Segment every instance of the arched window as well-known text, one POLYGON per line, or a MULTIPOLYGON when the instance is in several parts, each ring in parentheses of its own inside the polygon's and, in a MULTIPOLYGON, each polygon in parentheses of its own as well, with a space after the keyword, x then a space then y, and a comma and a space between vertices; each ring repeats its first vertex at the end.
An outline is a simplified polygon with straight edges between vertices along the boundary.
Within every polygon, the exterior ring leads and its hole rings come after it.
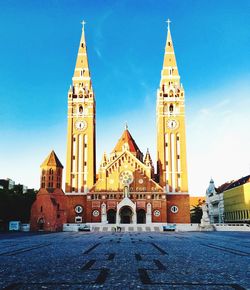
POLYGON ((53 169, 51 167, 49 170, 49 174, 53 174, 53 169))
POLYGON ((174 113, 173 112, 173 104, 170 104, 169 109, 170 114, 174 113))
POLYGON ((82 114, 83 112, 83 108, 81 104, 79 107, 79 113, 82 114))

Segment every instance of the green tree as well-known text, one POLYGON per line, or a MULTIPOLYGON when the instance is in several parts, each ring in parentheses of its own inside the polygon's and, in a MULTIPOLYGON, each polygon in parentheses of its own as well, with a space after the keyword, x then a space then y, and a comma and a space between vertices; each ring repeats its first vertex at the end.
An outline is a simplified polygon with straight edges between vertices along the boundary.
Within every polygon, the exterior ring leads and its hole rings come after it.
POLYGON ((11 190, 5 189, 0 189, 0 230, 7 229, 8 227, 8 222, 12 220, 17 220, 23 223, 28 223, 30 218, 30 213, 31 207, 35 199, 37 191, 30 189, 25 193, 22 192, 22 186, 18 186, 11 190))
POLYGON ((200 204, 197 205, 192 208, 194 209, 191 209, 191 223, 200 223, 202 216, 202 209, 200 204))

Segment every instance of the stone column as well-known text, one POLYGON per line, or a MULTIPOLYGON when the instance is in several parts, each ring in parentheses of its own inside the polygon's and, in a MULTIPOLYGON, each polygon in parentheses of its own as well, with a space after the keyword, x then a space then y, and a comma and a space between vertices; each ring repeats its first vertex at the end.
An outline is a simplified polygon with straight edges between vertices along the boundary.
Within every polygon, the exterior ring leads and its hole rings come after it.
POLYGON ((107 217, 106 204, 103 202, 101 206, 101 222, 106 224, 107 222, 107 217))
POLYGON ((152 208, 151 203, 147 203, 147 207, 146 218, 146 224, 151 224, 152 222, 152 208))
POLYGON ((135 209, 132 216, 132 224, 136 224, 137 222, 137 214, 135 209))

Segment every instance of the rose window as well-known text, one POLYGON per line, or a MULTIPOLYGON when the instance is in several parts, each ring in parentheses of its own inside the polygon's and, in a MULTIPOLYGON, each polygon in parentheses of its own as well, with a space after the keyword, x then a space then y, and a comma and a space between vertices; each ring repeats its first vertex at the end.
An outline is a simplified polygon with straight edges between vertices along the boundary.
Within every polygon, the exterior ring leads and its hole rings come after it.
POLYGON ((133 181, 133 173, 131 171, 127 170, 125 171, 123 171, 120 175, 120 180, 123 185, 128 185, 132 183, 133 181))
POLYGON ((96 217, 100 216, 99 215, 99 211, 98 210, 94 210, 93 212, 93 216, 96 217))
POLYGON ((159 210, 155 210, 154 212, 154 216, 159 217, 160 215, 160 211, 159 210))

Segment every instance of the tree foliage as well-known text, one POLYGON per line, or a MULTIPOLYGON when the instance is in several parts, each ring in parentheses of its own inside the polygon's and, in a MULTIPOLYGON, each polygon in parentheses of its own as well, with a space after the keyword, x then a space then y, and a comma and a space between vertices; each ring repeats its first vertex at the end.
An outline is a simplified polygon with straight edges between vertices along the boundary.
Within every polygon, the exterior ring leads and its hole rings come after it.
POLYGON ((30 189, 25 193, 22 192, 22 187, 15 186, 15 188, 10 190, 8 189, 0 189, 0 221, 1 223, 0 227, 2 228, 7 226, 9 221, 16 221, 14 220, 20 221, 23 223, 28 223, 30 219, 30 213, 31 207, 35 199, 37 193, 34 189, 30 189))
POLYGON ((194 209, 191 209, 191 223, 200 223, 202 216, 202 209, 200 204, 197 205, 192 208, 194 209))

